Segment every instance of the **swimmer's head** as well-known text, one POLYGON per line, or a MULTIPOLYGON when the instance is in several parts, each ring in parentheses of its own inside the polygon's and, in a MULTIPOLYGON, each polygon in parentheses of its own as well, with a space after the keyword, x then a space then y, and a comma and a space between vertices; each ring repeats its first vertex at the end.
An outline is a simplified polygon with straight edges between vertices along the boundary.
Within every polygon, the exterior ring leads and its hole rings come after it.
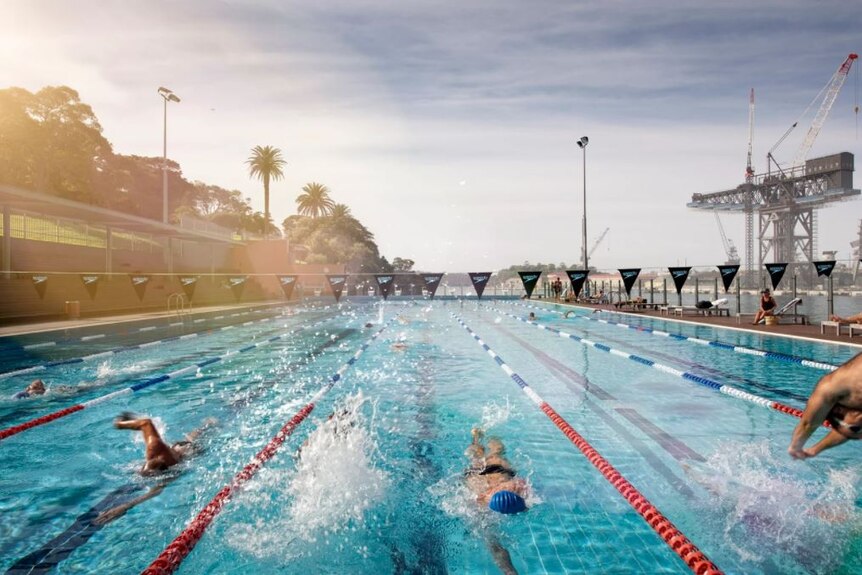
POLYGON ((366 328, 372 328, 373 326, 374 325, 370 322, 368 322, 363 326, 366 328))
POLYGON ((46 392, 46 388, 44 382, 40 379, 36 379, 28 385, 26 390, 29 395, 41 395, 46 392))
POLYGON ((836 404, 830 411, 826 418, 834 430, 843 436, 849 439, 862 439, 862 411, 848 408, 836 404))
POLYGON ((536 316, 534 312, 530 312, 528 318, 531 320, 535 320, 536 318, 536 316))
POLYGON ((525 511, 527 509, 526 502, 523 497, 512 491, 503 490, 495 493, 491 498, 489 502, 489 508, 494 511, 504 514, 513 514, 525 511))

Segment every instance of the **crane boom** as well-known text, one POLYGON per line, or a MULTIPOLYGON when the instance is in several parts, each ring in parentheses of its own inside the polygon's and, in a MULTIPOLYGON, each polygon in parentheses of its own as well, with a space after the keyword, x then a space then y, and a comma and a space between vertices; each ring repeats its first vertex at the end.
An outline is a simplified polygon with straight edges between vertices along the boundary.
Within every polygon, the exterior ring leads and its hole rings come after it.
POLYGON ((752 151, 753 129, 755 106, 755 101, 754 88, 751 88, 749 106, 749 130, 748 139, 747 162, 745 177, 745 181, 750 184, 753 180, 755 173, 752 163, 752 151))
POLYGON ((596 241, 590 250, 588 256, 591 257, 599 245, 603 240, 611 228, 607 227, 602 233, 596 241))
POLYGON ((847 77, 852 66, 853 61, 857 59, 858 55, 851 52, 832 77, 827 85, 826 94, 820 107, 810 127, 805 139, 797 152, 792 166, 802 166, 807 158, 808 153, 813 145, 847 77))

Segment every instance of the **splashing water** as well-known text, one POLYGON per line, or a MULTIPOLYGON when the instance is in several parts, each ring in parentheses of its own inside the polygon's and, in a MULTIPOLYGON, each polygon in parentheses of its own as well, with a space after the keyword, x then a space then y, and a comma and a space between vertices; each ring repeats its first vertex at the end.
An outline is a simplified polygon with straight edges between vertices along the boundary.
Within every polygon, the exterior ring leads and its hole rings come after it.
POLYGON ((378 319, 378 325, 383 325, 384 319, 384 310, 382 302, 379 308, 378 319))
POLYGON ((286 556, 291 553, 284 545, 287 540, 315 541, 322 537, 329 539, 333 534, 352 529, 363 520, 365 512, 383 500, 389 485, 389 475, 374 466, 374 459, 378 454, 375 436, 366 429, 371 427, 361 409, 366 403, 374 411, 375 405, 359 393, 347 398, 335 407, 333 416, 319 424, 300 449, 294 470, 262 469, 256 488, 243 494, 241 504, 254 514, 267 513, 275 500, 290 500, 289 507, 274 518, 259 518, 251 524, 238 524, 228 538, 229 545, 258 556, 286 556))
POLYGON ((481 428, 487 431, 500 424, 508 421, 511 415, 511 407, 508 395, 505 395, 505 405, 500 405, 492 401, 482 407, 482 411, 481 428))
POLYGON ((96 368, 96 376, 97 380, 104 380, 114 376, 121 376, 147 370, 151 364, 151 362, 146 362, 136 363, 128 366, 116 368, 112 366, 110 361, 104 361, 96 368))
POLYGON ((717 510, 721 517, 725 542, 743 561, 759 564, 766 570, 778 569, 783 573, 831 573, 842 561, 844 550, 862 526, 862 516, 855 506, 857 493, 858 469, 830 470, 825 477, 818 473, 800 477, 798 464, 788 461, 784 454, 774 455, 767 440, 757 443, 725 443, 703 464, 685 468, 687 475, 706 489, 711 495, 709 507, 717 510))

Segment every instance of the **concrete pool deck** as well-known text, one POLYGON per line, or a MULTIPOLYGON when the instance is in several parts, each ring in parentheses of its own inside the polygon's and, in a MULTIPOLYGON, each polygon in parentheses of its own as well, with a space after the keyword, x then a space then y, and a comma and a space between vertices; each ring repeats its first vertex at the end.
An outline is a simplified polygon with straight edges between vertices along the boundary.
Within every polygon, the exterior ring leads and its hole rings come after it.
POLYGON ((855 347, 862 351, 862 337, 857 336, 852 338, 845 334, 838 336, 834 332, 821 334, 819 321, 811 325, 806 325, 790 323, 780 323, 776 325, 759 325, 755 326, 750 324, 751 315, 744 316, 741 324, 734 313, 729 316, 703 315, 687 315, 681 316, 665 315, 659 311, 641 311, 635 312, 618 310, 612 305, 601 305, 562 303, 543 299, 533 301, 554 304, 575 309, 602 310, 601 317, 607 319, 613 315, 620 315, 628 317, 648 317, 673 322, 700 325, 704 325, 791 338, 840 344, 855 347))

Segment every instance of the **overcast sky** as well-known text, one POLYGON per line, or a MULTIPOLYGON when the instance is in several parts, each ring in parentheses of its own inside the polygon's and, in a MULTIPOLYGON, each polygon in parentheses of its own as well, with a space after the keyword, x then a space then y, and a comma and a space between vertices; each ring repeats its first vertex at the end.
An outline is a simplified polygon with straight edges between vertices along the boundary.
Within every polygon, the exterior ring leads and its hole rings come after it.
MULTIPOLYGON (((748 92, 756 89, 754 164, 758 172, 765 169, 765 154, 822 89, 848 54, 861 49, 862 9, 849 1, 701 2, 601 2, 477 0, 438 2, 366 0, 278 1, 4 0, 0 9, 0 87, 72 86, 94 109, 117 153, 161 156, 162 102, 155 89, 168 86, 183 99, 168 110, 168 151, 189 178, 240 190, 262 211, 262 186, 248 177, 244 161, 255 144, 280 147, 287 161, 286 178, 272 187, 272 214, 277 223, 295 212, 295 198, 307 181, 321 182, 373 232, 384 256, 413 258, 421 270, 484 272, 524 261, 576 263, 580 258, 584 158, 575 141, 586 134, 588 244, 611 228, 590 261, 600 268, 717 264, 725 257, 714 215, 685 208, 693 193, 731 189, 743 181, 748 135, 748 92)), ((859 82, 853 69, 809 157, 861 149, 855 113, 859 82)), ((820 211, 820 249, 835 249, 847 259, 862 218, 862 199, 820 211)), ((813 117, 811 113, 775 153, 780 161, 791 162, 813 117)), ((743 252, 743 216, 725 215, 723 221, 728 235, 743 252)))

